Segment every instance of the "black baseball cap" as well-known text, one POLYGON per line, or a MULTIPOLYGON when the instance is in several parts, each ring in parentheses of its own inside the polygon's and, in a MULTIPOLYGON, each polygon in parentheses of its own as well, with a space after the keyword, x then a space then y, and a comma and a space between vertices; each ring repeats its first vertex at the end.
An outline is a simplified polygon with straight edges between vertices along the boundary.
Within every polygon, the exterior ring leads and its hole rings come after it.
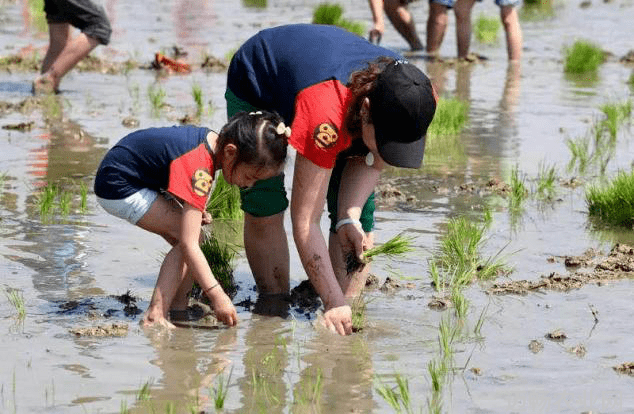
POLYGON ((375 137, 378 151, 382 159, 392 166, 406 168, 417 168, 421 166, 424 153, 426 132, 433 118, 436 108, 436 97, 430 80, 422 71, 412 64, 402 60, 397 60, 388 65, 378 76, 375 87, 368 96, 370 103, 370 113, 375 130, 375 137))

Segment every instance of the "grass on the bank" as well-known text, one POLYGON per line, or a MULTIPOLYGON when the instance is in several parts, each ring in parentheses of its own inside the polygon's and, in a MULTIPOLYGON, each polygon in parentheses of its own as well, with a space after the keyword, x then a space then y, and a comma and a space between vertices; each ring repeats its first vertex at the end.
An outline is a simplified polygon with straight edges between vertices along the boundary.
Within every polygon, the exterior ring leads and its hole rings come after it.
POLYGON ((476 20, 474 27, 474 31, 475 37, 477 41, 483 44, 490 44, 496 42, 498 38, 498 33, 501 27, 501 22, 500 24, 499 18, 495 17, 488 16, 481 14, 476 20))
POLYGON ((608 224, 618 226, 623 226, 629 228, 634 228, 634 170, 629 173, 625 172, 619 172, 612 182, 601 185, 593 185, 588 188, 586 192, 586 201, 589 215, 596 217, 608 224))
POLYGON ((596 72, 598 68, 605 60, 605 52, 598 46, 588 41, 582 40, 576 40, 572 46, 565 48, 564 53, 564 72, 572 74, 579 74, 591 72, 596 72))
POLYGON ((312 23, 317 24, 334 25, 361 36, 365 36, 365 26, 362 22, 351 21, 344 18, 343 17, 344 10, 342 6, 336 3, 329 3, 325 2, 318 5, 314 10, 312 23))

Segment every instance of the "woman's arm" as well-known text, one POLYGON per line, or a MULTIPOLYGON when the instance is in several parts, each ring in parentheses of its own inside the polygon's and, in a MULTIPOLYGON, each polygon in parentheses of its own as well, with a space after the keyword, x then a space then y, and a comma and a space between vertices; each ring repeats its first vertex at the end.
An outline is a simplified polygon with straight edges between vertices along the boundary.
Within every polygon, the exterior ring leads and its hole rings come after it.
MULTIPOLYGON (((355 220, 359 220, 363 206, 374 189, 378 180, 383 165, 381 160, 376 159, 373 166, 367 166, 363 157, 352 157, 347 162, 343 171, 338 196, 337 221, 348 218, 355 220)), ((361 261, 364 248, 365 238, 365 234, 361 228, 352 223, 341 226, 337 232, 340 243, 344 246, 352 246, 356 255, 361 261)))
POLYGON ((339 334, 343 335, 352 333, 351 311, 335 276, 325 240, 320 227, 320 220, 324 207, 331 170, 320 168, 298 153, 296 157, 291 197, 291 218, 293 226, 293 234, 300 258, 310 281, 322 299, 325 309, 325 322, 327 328, 335 329, 339 334))
POLYGON ((217 318, 227 325, 234 326, 237 322, 237 313, 230 299, 225 293, 213 275, 206 259, 200 248, 199 240, 203 215, 201 211, 188 204, 184 204, 179 241, 183 254, 183 258, 189 270, 194 278, 211 301, 217 318))

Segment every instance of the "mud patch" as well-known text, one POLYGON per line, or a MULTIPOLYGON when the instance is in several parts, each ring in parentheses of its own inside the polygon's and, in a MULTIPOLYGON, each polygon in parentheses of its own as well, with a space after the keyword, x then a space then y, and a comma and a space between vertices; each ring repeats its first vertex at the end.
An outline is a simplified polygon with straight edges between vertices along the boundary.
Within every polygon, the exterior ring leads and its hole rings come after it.
POLYGON ((562 275, 554 272, 535 281, 522 280, 503 283, 495 283, 488 289, 486 293, 499 295, 510 294, 526 294, 532 291, 549 290, 566 292, 573 289, 577 289, 587 284, 594 283, 600 285, 607 281, 634 277, 634 248, 624 244, 617 244, 612 249, 607 257, 601 255, 594 250, 590 250, 580 256, 571 256, 563 258, 568 267, 581 268, 568 275, 562 275), (589 270, 584 268, 593 267, 589 270))
POLYGON ((77 337, 122 337, 127 335, 129 329, 128 324, 118 323, 113 323, 108 325, 99 325, 94 327, 80 328, 74 328, 69 330, 69 332, 77 337))
POLYGON ((561 342, 565 341, 566 338, 567 340, 567 336, 562 330, 558 329, 544 335, 546 339, 557 342, 561 342))
POLYGON ((634 362, 627 362, 623 363, 613 367, 613 369, 617 372, 621 374, 625 374, 627 375, 634 376, 634 362))

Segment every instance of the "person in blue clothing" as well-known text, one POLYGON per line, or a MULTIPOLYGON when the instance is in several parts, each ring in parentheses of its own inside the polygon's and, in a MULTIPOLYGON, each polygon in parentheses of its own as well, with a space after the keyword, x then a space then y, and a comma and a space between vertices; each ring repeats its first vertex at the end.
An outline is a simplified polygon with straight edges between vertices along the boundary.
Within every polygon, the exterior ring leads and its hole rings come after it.
MULTIPOLYGON (((243 44, 234 55, 229 67, 226 94, 228 116, 240 110, 269 110, 278 112, 293 131, 289 143, 297 150, 290 201, 293 235, 303 267, 324 305, 324 323, 326 327, 343 335, 352 333, 351 308, 346 301, 360 293, 367 276, 367 266, 348 275, 344 258, 348 252, 359 258, 373 243, 374 188, 382 168, 387 164, 398 167, 419 168, 422 162, 426 132, 435 112, 436 98, 429 77, 397 54, 337 27, 324 25, 296 24, 262 30, 243 44), (326 201, 331 221, 328 245, 320 229, 320 218, 326 201)), ((288 205, 283 174, 260 182, 241 192, 242 208, 245 212, 245 249, 260 295, 286 295, 289 290, 289 250, 283 223, 283 214, 288 205)))
POLYGON ((209 299, 218 319, 230 327, 237 323, 237 313, 231 301, 215 278, 199 245, 201 226, 210 222, 206 207, 215 172, 221 170, 227 182, 247 189, 257 181, 279 175, 285 161, 290 128, 284 124, 280 116, 272 112, 240 112, 232 117, 219 133, 203 127, 179 126, 138 130, 123 138, 107 152, 97 171, 94 188, 99 204, 109 213, 162 237, 172 245, 162 264, 151 301, 142 321, 145 326, 156 324, 172 327, 169 317, 170 311, 182 311, 187 308, 188 294, 195 280, 209 299))

